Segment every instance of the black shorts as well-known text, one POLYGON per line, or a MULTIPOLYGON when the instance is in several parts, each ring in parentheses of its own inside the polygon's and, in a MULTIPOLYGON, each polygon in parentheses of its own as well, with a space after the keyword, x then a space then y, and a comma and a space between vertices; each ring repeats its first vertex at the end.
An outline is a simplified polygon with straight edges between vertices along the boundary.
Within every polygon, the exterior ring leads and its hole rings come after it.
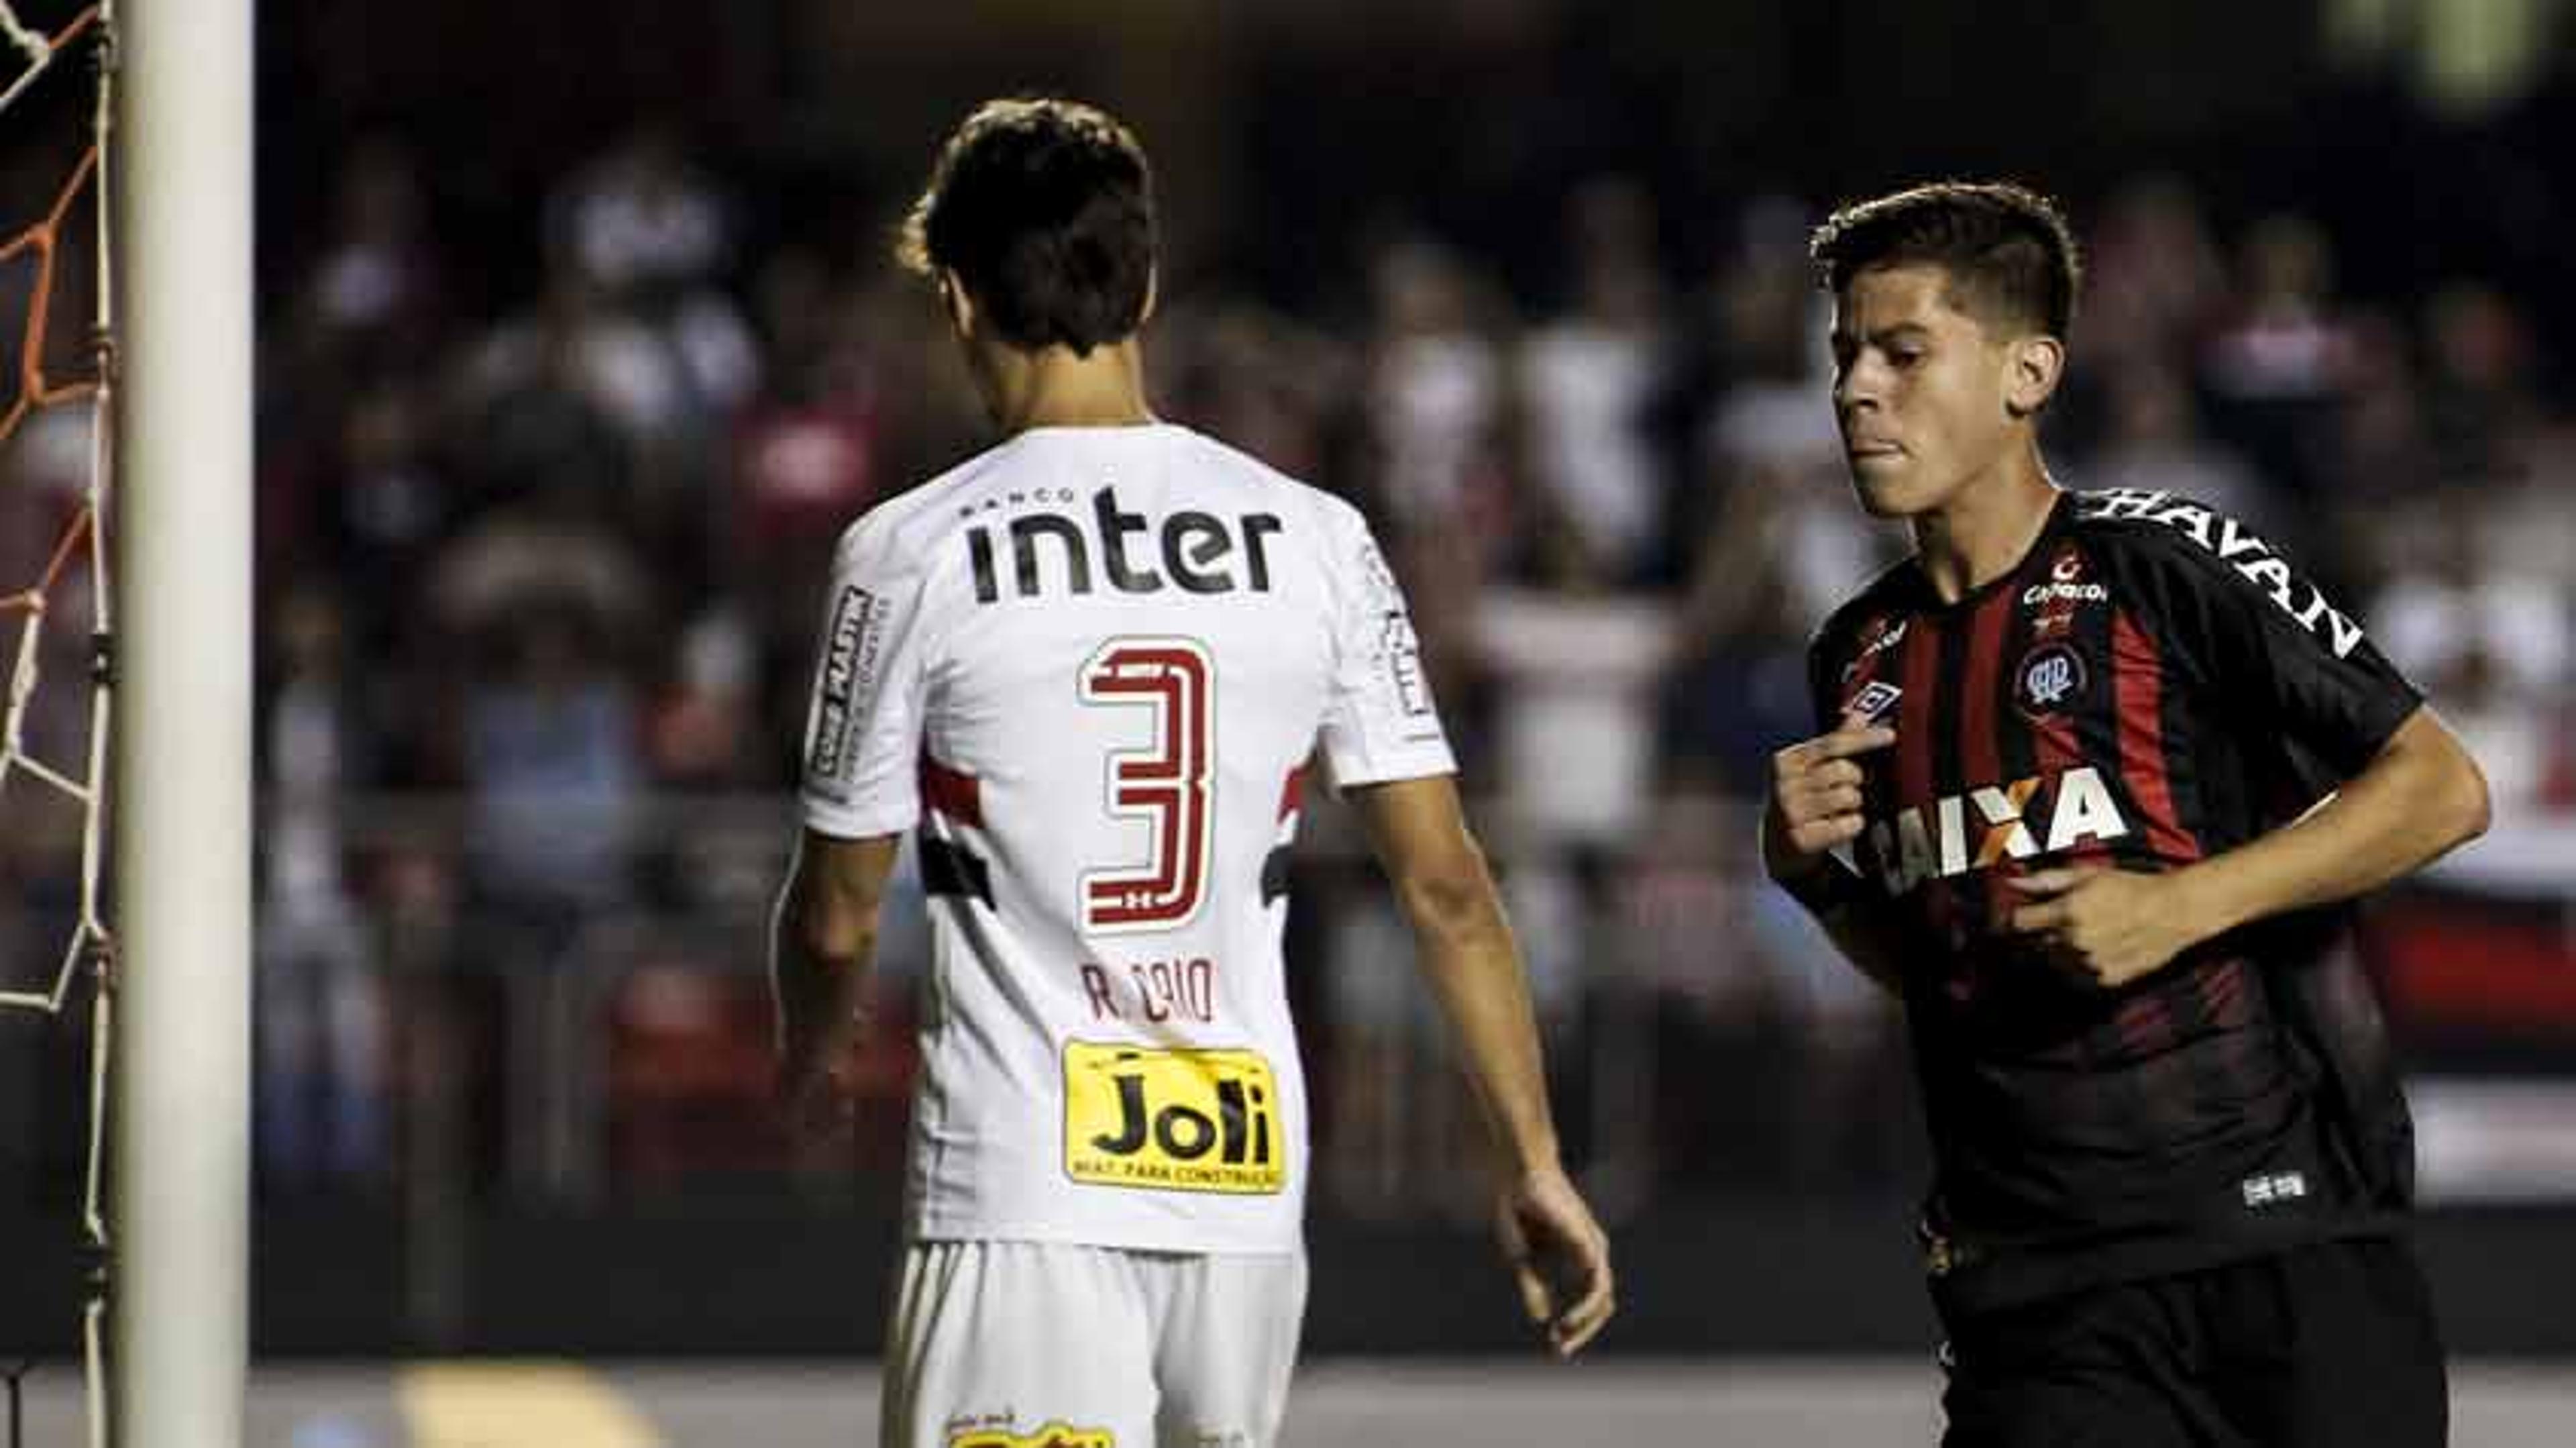
POLYGON ((1945 1448, 2441 1448, 2448 1431, 2444 1357, 2426 1283, 2404 1240, 2363 1239, 2328 1243, 2216 1268, 2090 1290, 2036 1304, 1963 1317, 1948 1324, 1945 1448))

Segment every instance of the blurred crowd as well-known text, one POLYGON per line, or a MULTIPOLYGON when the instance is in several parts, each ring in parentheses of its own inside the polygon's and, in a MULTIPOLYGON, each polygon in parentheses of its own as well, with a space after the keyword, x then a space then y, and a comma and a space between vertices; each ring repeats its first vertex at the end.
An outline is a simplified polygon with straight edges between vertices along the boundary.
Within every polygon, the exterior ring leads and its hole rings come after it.
MULTIPOLYGON (((606 1120, 655 1059, 615 1051, 726 1021, 748 1091, 767 1043, 755 1009, 760 915, 782 848, 824 567, 846 521, 991 441, 932 305, 884 261, 884 230, 754 247, 741 217, 754 178, 717 171, 671 131, 641 128, 558 182, 507 310, 477 310, 417 159, 390 139, 353 141, 328 179, 329 221, 264 302, 259 384, 262 1155, 273 1182, 369 1183, 398 1174, 407 1079, 558 1073, 603 998, 627 1034, 570 1100, 498 1086, 448 1103, 467 1124, 542 1109, 533 1160, 606 1120), (520 989, 606 951, 639 987, 606 996, 520 989), (490 992, 451 1029, 418 992, 423 978, 490 992), (730 971, 732 996, 691 983, 730 971)), ((1568 190, 1554 218, 1563 273, 1543 295, 1516 295, 1470 238, 1384 227, 1343 315, 1295 315, 1220 275, 1171 276, 1146 346, 1158 408, 1362 505, 1393 555, 1554 1039, 1570 1133, 1613 1210, 1676 1184, 1902 1185, 1916 1133, 1891 1011, 1757 875, 1752 818, 1771 751, 1811 731, 1802 647, 1823 613, 1905 545, 1852 504, 1827 401, 1826 316, 1803 246, 1826 196, 1745 201, 1707 255, 1674 254, 1652 189, 1603 173, 1568 190)), ((2146 175, 2069 201, 2089 258, 2069 385, 2049 414, 2048 455, 2063 484, 2184 491, 2249 519, 2356 609, 2478 750, 2507 821, 2575 810, 2576 412, 2522 298, 2430 258, 2403 305, 2346 295, 2332 237, 2292 210, 2221 228, 2182 176, 2146 175)), ((1460 1113, 1391 908, 1343 826, 1321 811, 1295 893, 1291 968, 1315 1045, 1327 1192, 1346 1211, 1391 1213, 1454 1201, 1460 1113)), ((76 477, 82 455, 46 417, 10 453, 14 470, 76 477)), ((889 1021, 920 949, 910 927, 887 942, 889 1021)), ((669 1069, 715 1073, 702 1042, 669 1069)))

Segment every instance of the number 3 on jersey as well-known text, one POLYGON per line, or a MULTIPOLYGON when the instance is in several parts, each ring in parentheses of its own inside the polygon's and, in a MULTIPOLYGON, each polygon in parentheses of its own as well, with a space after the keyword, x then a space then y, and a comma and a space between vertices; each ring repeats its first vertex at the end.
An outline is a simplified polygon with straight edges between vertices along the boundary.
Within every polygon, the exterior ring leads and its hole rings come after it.
POLYGON ((1155 732, 1146 748, 1110 752, 1105 781, 1108 810, 1115 816, 1144 819, 1151 828, 1152 850, 1150 862, 1084 870, 1081 881, 1083 925, 1088 932, 1108 934, 1174 929, 1194 919, 1205 893, 1213 823, 1210 778, 1214 754, 1214 660, 1202 642, 1168 637, 1124 637, 1108 640, 1086 662, 1080 676, 1080 697, 1087 706, 1151 709, 1155 732))

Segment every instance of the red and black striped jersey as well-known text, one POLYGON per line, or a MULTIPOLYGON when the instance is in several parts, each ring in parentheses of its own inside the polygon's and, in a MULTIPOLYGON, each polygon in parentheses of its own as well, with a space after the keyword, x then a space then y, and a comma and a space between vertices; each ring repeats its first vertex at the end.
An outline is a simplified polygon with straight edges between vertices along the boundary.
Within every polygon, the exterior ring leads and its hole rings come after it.
POLYGON ((1857 712, 1896 730, 1895 746, 1865 759, 1867 829, 1854 851, 1865 885, 1921 944, 1902 964, 1910 1028, 1934 1146, 1933 1261, 1948 1291, 1973 1302, 2023 1301, 2094 1281, 2187 1268, 2301 1240, 2382 1228, 2408 1195, 2412 1143, 2372 993, 2352 960, 2344 915, 2322 911, 2225 933, 2137 982, 2109 991, 2070 975, 2006 923, 2026 897, 2003 884, 2013 873, 2086 862, 2130 870, 2167 871, 2240 845, 2288 822, 2369 761, 2422 701, 2347 615, 2240 522, 2168 493, 2062 494, 2022 564, 1960 600, 1944 603, 1912 559, 1880 576, 1824 624, 1810 650, 1810 682, 1821 727, 1857 712))

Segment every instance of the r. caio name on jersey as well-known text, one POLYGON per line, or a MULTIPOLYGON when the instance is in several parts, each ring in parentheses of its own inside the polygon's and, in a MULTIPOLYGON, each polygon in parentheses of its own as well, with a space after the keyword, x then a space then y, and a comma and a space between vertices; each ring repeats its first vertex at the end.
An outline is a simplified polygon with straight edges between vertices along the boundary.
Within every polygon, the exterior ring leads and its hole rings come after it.
POLYGON ((2094 766, 2082 766, 2056 773, 1974 788, 1874 822, 1866 836, 1868 856, 1890 896, 1901 896, 1927 879, 1953 877, 2011 860, 2023 860, 2120 838, 2130 833, 2115 795, 2094 766))
POLYGON ((1095 1020, 1121 1022, 1138 1019, 1158 1025, 1177 1018, 1210 1024, 1215 1018, 1217 968, 1211 959, 1200 957, 1183 960, 1161 960, 1128 964, 1123 983, 1105 966, 1090 962, 1079 966, 1079 978, 1095 1020))
MULTIPOLYGON (((1054 592, 1087 595, 1095 591, 1094 559, 1107 586, 1125 594, 1152 594, 1169 588, 1192 594, 1221 594, 1243 589, 1265 593, 1272 587, 1266 539, 1284 530, 1283 520, 1271 513, 1243 513, 1230 522, 1213 513, 1184 509, 1159 518, 1123 510, 1112 486, 1094 492, 1088 514, 1056 510, 1071 490, 1047 489, 988 502, 1044 506, 1010 518, 1005 527, 1009 559, 1008 580, 1013 597, 1026 599, 1054 592)), ((994 527, 979 523, 964 529, 977 603, 998 602, 1006 589, 994 527)))

